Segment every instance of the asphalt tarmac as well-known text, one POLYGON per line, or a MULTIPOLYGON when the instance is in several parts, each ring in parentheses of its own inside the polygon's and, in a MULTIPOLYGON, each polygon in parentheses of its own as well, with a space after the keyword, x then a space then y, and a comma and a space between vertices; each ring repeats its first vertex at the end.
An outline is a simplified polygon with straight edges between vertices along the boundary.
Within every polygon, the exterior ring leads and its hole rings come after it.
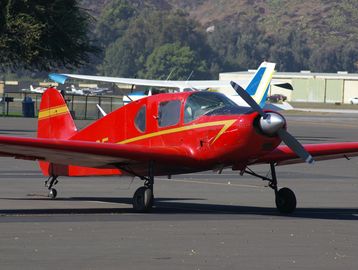
MULTIPOLYGON (((313 165, 300 164, 278 167, 277 172, 280 186, 289 187, 295 191, 299 206, 294 214, 289 216, 279 215, 275 208, 273 191, 266 187, 266 183, 250 176, 240 176, 235 172, 228 170, 219 175, 209 172, 175 176, 171 179, 157 178, 155 188, 156 204, 152 213, 142 214, 132 212, 131 200, 134 190, 142 184, 138 179, 112 177, 76 178, 62 178, 56 187, 59 193, 56 200, 49 200, 43 183, 46 179, 41 174, 35 162, 4 158, 0 158, 0 269, 208 269, 358 269, 358 159, 317 162, 313 165)), ((358 140, 358 114, 313 114, 303 113, 288 115, 289 131, 303 143, 315 143, 358 140)), ((36 119, 0 118, 0 135, 36 136, 36 119)), ((251 167, 258 173, 265 174, 269 171, 267 166, 251 167)), ((80 127, 86 122, 78 122, 80 127)))

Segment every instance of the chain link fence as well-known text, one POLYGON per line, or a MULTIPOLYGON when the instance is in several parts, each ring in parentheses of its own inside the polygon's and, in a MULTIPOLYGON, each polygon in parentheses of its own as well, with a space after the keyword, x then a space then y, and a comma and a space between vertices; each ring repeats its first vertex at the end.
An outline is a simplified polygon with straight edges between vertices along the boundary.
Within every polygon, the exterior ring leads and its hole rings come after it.
MULTIPOLYGON (((109 113, 123 106, 123 101, 122 96, 89 96, 73 95, 66 94, 65 99, 68 107, 75 119, 96 119, 100 118, 100 113, 96 105, 96 104, 100 105, 105 112, 109 113)), ((9 92, 4 94, 1 101, 2 109, 2 116, 14 116, 37 117, 38 115, 42 94, 32 93, 23 93, 15 92, 13 93, 9 92), (27 110, 33 106, 33 113, 29 114, 29 110, 27 110)))

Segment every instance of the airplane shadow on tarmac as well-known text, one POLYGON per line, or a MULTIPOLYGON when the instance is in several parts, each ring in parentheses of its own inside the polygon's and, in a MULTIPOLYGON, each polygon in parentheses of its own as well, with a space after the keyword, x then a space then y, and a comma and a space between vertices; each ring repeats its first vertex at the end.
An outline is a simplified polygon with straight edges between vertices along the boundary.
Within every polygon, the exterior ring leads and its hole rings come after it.
MULTIPOLYGON (((155 198, 155 206, 148 215, 152 214, 156 215, 161 214, 165 215, 180 214, 203 214, 212 216, 221 215, 229 216, 233 218, 239 216, 258 216, 283 217, 312 219, 335 220, 358 220, 358 208, 297 208, 294 214, 286 215, 281 214, 273 207, 265 207, 230 205, 220 205, 202 203, 184 202, 198 200, 204 201, 206 199, 198 198, 155 198)), ((75 208, 19 209, 0 209, 0 216, 29 215, 55 215, 72 214, 76 215, 109 214, 137 213, 131 208, 132 198, 102 197, 69 197, 67 198, 57 198, 56 201, 65 201, 72 202, 89 201, 93 202, 126 204, 128 207, 84 208, 75 208)), ((0 198, 6 200, 24 200, 28 201, 35 200, 41 200, 45 201, 52 200, 47 198, 0 198)))

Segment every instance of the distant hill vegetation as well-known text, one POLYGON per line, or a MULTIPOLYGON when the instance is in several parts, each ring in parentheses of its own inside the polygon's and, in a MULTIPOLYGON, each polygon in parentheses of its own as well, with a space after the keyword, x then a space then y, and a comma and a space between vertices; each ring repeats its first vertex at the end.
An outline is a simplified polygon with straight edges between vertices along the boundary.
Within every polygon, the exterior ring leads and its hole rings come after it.
POLYGON ((193 79, 216 77, 219 71, 243 70, 256 67, 264 60, 276 62, 278 71, 297 71, 308 69, 317 72, 335 72, 342 69, 351 72, 358 72, 358 0, 343 0, 339 1, 323 0, 312 1, 268 0, 138 0, 81 0, 82 6, 89 10, 96 17, 93 38, 103 50, 103 54, 99 55, 91 67, 87 67, 88 71, 109 75, 154 78, 165 78, 171 73, 172 79, 184 79, 193 71, 193 79))

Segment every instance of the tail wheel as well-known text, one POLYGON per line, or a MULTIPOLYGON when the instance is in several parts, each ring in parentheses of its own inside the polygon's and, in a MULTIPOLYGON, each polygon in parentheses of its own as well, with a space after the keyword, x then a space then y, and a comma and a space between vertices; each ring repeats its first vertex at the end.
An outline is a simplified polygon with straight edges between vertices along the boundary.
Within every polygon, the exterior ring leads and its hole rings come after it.
POLYGON ((294 212, 296 208, 297 200, 296 202, 296 197, 294 193, 291 189, 287 188, 281 188, 276 194, 275 203, 276 201, 276 206, 280 213, 289 214, 294 212))
POLYGON ((49 191, 49 195, 48 193, 49 198, 54 199, 57 197, 57 190, 53 188, 52 187, 49 191))

